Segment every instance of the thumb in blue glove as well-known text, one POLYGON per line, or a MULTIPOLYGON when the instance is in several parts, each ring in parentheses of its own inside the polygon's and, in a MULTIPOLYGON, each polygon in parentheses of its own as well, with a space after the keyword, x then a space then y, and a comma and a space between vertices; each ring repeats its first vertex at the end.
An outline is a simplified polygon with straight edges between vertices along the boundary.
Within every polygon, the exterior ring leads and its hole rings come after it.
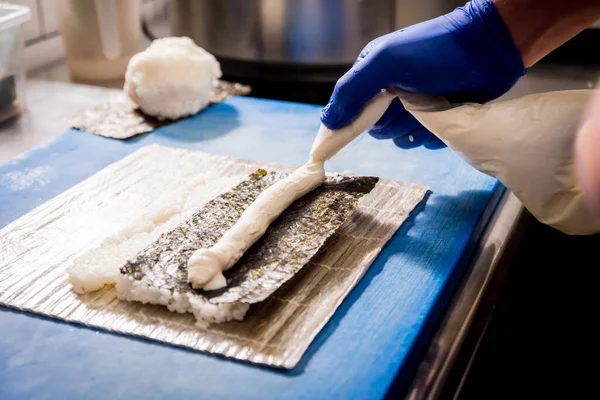
MULTIPOLYGON (((396 87, 406 91, 444 96, 451 102, 470 102, 485 103, 506 93, 526 71, 520 55, 492 0, 472 0, 464 6, 440 17, 376 38, 365 47, 351 69, 338 80, 330 100, 321 113, 321 120, 329 129, 341 129, 357 117, 365 104, 383 89, 396 87)), ((423 145, 429 148, 445 147, 440 141, 405 110, 399 100, 395 99, 381 118, 368 132, 377 139, 392 139, 397 146, 407 149, 423 145)))

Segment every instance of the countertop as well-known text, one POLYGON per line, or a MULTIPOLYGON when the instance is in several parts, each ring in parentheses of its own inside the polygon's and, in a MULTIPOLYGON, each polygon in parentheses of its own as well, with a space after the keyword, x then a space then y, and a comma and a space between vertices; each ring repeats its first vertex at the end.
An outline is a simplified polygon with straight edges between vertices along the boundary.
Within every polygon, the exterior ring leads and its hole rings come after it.
POLYGON ((25 97, 25 109, 22 115, 0 124, 0 165, 22 153, 43 143, 61 133, 68 128, 68 120, 78 111, 100 103, 118 93, 120 90, 94 86, 76 85, 68 82, 33 80, 27 82, 25 97))
MULTIPOLYGON (((361 290, 357 290, 346 304, 355 304, 350 312, 337 313, 330 327, 337 327, 312 358, 306 372, 293 381, 239 365, 213 361, 209 358, 183 354, 167 348, 151 347, 156 354, 187 358, 194 364, 203 363, 245 375, 251 375, 264 382, 251 390, 258 390, 272 380, 282 389, 295 390, 308 381, 317 392, 321 382, 330 389, 346 379, 338 375, 350 374, 351 368, 364 377, 346 386, 345 393, 356 385, 373 393, 387 390, 396 370, 396 364, 407 358, 415 336, 434 302, 436 310, 431 313, 431 322, 439 320, 439 305, 444 310, 457 278, 465 269, 466 255, 478 261, 469 270, 485 271, 493 265, 494 256, 501 248, 516 217, 513 213, 498 223, 497 216, 505 215, 505 199, 495 208, 500 193, 494 181, 473 170, 448 149, 437 153, 416 151, 394 164, 395 156, 398 150, 382 142, 370 141, 362 144, 361 149, 370 149, 359 162, 362 173, 402 176, 411 181, 422 181, 431 186, 433 193, 425 211, 419 213, 419 226, 406 225, 412 236, 424 238, 418 242, 402 240, 405 231, 400 232, 387 252, 407 255, 400 257, 382 257, 360 284, 361 290), (395 340, 377 339, 378 346, 364 346, 343 356, 332 354, 330 349, 347 348, 353 340, 347 334, 357 337, 355 323, 362 324, 378 315, 387 315, 385 324, 374 330, 364 331, 368 337, 391 334, 395 340), (396 350, 385 351, 389 358, 373 372, 351 363, 344 374, 337 366, 327 374, 316 373, 337 360, 362 360, 380 356, 373 349, 383 346, 384 341, 396 350), (394 298, 387 289, 404 298, 378 305, 376 314, 371 310, 360 318, 356 313, 363 307, 369 308, 374 295, 394 298), (493 220, 479 245, 475 243, 494 210, 493 220), (405 268, 399 264, 384 269, 379 263, 409 262, 410 266, 405 268), (396 311, 404 315, 410 312, 412 323, 394 315, 396 311), (462 202, 437 201, 458 196, 462 202), (445 239, 438 243, 441 238, 424 239, 427 235, 437 237, 443 234, 445 239), (411 246, 411 251, 398 250, 397 246, 411 246), (430 220, 436 216, 438 222, 434 230, 430 220), (411 285, 411 290, 399 290, 402 285, 411 285), (368 383, 372 378, 378 382, 374 387, 368 383), (416 274, 411 278, 395 275, 416 274), (419 246, 426 246, 428 250, 418 251, 419 246), (412 304, 419 308, 412 313, 412 304), (425 282, 416 284, 422 276, 425 282)), ((25 139, 33 129, 45 132, 51 140, 41 145, 26 157, 5 165, 3 172, 19 171, 25 166, 41 165, 55 159, 51 183, 36 191, 16 193, 5 191, 3 199, 4 221, 8 222, 92 173, 107 163, 121 158, 123 154, 152 141, 177 144, 180 138, 196 139, 193 143, 186 139, 186 145, 212 152, 227 152, 234 156, 250 156, 276 161, 282 159, 272 150, 284 148, 288 162, 297 163, 302 161, 313 130, 318 127, 318 107, 247 99, 234 99, 221 107, 216 107, 199 116, 156 132, 128 143, 97 138, 85 133, 69 131, 52 141, 53 134, 64 132, 67 118, 82 108, 99 102, 116 92, 108 90, 102 98, 97 89, 66 84, 31 81, 28 112, 3 131, 25 139), (272 114, 288 120, 296 118, 297 135, 293 135, 294 140, 262 142, 258 150, 256 141, 242 142, 255 135, 271 135, 278 120, 274 116, 263 122, 261 116, 272 114), (210 131, 210 123, 218 118, 230 116, 231 107, 237 110, 241 129, 234 130, 217 140, 201 140, 203 133, 210 131), (310 119, 290 115, 295 114, 310 113, 310 119)), ((5 332, 4 357, 15 358, 5 352, 29 352, 29 334, 51 327, 63 333, 61 337, 66 338, 75 333, 62 332, 67 328, 4 312, 6 327, 16 324, 15 319, 32 325, 22 333, 16 326, 5 332)), ((48 363, 48 374, 42 374, 45 380, 51 375, 52 365, 59 371, 73 368, 72 360, 49 349, 36 357, 27 356, 28 361, 48 363)), ((18 391, 17 382, 30 382, 31 367, 22 366, 11 370, 11 387, 18 391)), ((340 170, 357 166, 355 157, 359 147, 329 165, 340 170)), ((471 297, 478 294, 479 287, 461 290, 469 299, 459 302, 469 307, 475 303, 471 297)), ((416 366, 415 361, 406 361, 407 369, 401 379, 406 381, 416 366)), ((430 336, 431 323, 427 321, 426 333, 415 347, 422 348, 430 336)), ((81 381, 93 386, 84 370, 76 373, 81 381)), ((448 361, 446 348, 437 347, 436 360, 442 355, 448 361)), ((96 336, 81 344, 96 349, 96 336)), ((13 151, 18 152, 29 144, 16 142, 13 151)), ((129 344, 121 339, 108 338, 124 345, 129 344)), ((89 335, 86 330, 76 329, 77 334, 89 335)), ((135 346, 142 348, 148 345, 140 343, 135 346)), ((74 390, 70 384, 64 390, 74 390)))
MULTIPOLYGON (((519 240, 518 228, 524 212, 519 202, 511 194, 504 194, 500 200, 500 204, 475 251, 471 264, 443 320, 438 328, 438 332, 424 357, 420 370, 408 392, 412 398, 433 397, 441 391, 441 386, 447 378, 462 346, 469 328, 474 322, 474 315, 481 306, 484 293, 489 292, 495 276, 501 273, 506 257, 505 250, 510 247, 511 241, 519 240)), ((68 119, 78 111, 99 103, 118 93, 117 89, 105 87, 72 84, 59 63, 54 71, 50 70, 32 75, 27 84, 26 109, 22 116, 0 125, 0 165, 22 153, 51 139, 66 129, 68 119), (45 81, 38 78, 57 79, 54 81, 45 81)), ((542 65, 531 70, 528 76, 520 81, 504 98, 510 98, 541 91, 584 88, 591 87, 596 75, 596 69, 561 66, 557 67, 542 65)))

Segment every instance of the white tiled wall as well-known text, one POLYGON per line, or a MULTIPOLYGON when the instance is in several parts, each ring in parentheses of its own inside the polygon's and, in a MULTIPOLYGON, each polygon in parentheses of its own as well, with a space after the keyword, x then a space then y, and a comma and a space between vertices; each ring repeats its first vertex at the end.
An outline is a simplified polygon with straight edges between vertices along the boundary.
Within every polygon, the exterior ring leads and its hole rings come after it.
POLYGON ((54 0, 9 0, 10 3, 20 4, 29 7, 31 14, 31 19, 24 24, 25 54, 25 63, 27 70, 31 70, 60 59, 63 58, 63 53, 62 44, 57 30, 57 26, 53 8, 54 0))
POLYGON ((34 44, 39 41, 48 39, 49 37, 58 35, 57 29, 57 25, 54 13, 53 0, 13 0, 9 2, 28 6, 31 13, 31 18, 24 26, 24 33, 26 44, 29 45, 34 44))
POLYGON ((43 18, 41 22, 42 30, 43 28, 43 33, 48 34, 55 33, 58 29, 57 22, 54 9, 50 3, 54 0, 41 0, 41 7, 43 7, 43 18))
POLYGON ((38 17, 37 9, 36 0, 23 0, 21 1, 14 1, 17 3, 29 7, 31 14, 31 19, 24 24, 24 37, 26 41, 32 40, 40 35, 40 31, 38 21, 39 15, 38 17))

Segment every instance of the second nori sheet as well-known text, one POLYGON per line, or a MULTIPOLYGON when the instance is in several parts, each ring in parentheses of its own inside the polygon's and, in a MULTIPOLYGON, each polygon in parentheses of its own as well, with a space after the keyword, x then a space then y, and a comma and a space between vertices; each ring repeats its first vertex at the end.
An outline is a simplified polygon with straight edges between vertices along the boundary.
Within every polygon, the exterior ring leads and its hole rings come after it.
POLYGON ((227 287, 214 291, 193 290, 187 282, 187 261, 193 252, 199 248, 211 247, 239 218, 244 211, 262 191, 288 174, 258 170, 236 187, 212 200, 179 227, 161 237, 122 267, 120 272, 152 287, 181 292, 192 292, 210 299, 213 303, 229 303, 236 302, 255 303, 264 300, 310 261, 323 245, 355 211, 359 200, 373 189, 378 181, 376 177, 350 177, 338 175, 328 177, 323 185, 296 201, 273 222, 266 232, 244 255, 236 265, 224 273, 227 280, 227 287))

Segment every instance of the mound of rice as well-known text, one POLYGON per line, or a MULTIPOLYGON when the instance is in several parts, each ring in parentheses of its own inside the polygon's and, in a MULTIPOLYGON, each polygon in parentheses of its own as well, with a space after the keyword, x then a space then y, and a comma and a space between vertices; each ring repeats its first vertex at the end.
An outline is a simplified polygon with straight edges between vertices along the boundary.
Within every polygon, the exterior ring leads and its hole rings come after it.
POLYGON ((148 48, 132 57, 128 64, 125 78, 124 91, 132 101, 136 103, 145 114, 153 116, 160 120, 167 119, 175 120, 196 113, 207 106, 214 86, 222 75, 220 64, 213 55, 197 45, 188 37, 167 37, 154 40, 148 48))

